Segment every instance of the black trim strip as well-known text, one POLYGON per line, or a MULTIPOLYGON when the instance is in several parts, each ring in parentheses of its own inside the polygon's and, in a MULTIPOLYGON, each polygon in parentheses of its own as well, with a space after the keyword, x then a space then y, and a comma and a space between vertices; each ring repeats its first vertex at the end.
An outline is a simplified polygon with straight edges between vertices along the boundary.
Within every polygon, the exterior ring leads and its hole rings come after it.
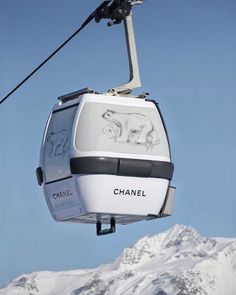
POLYGON ((78 103, 71 105, 63 107, 64 108, 57 109, 53 111, 52 110, 52 114, 62 111, 64 111, 64 110, 78 106, 80 104, 78 101, 78 103))
POLYGON ((169 162, 134 159, 123 158, 101 157, 79 157, 70 159, 70 168, 72 174, 104 174, 126 176, 140 177, 144 177, 161 178, 171 180, 173 175, 174 167, 173 163, 169 162))
POLYGON ((68 177, 63 178, 48 182, 45 183, 45 185, 51 184, 54 183, 68 179, 72 178, 72 176, 68 176, 68 177))

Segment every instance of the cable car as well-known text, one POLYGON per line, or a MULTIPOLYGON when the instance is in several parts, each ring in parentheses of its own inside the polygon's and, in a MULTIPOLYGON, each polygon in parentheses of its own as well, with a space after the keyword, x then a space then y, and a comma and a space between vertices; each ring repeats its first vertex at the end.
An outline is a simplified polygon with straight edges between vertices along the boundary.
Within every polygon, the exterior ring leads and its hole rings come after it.
MULTIPOLYGON (((44 194, 49 209, 55 221, 64 221, 96 224, 97 236, 115 232, 116 224, 127 224, 142 220, 146 220, 171 215, 175 188, 170 185, 175 165, 171 161, 170 148, 166 128, 159 107, 155 101, 148 99, 143 95, 136 97, 130 95, 130 90, 140 84, 139 73, 132 25, 131 8, 129 5, 130 12, 123 18, 126 30, 130 62, 130 82, 105 93, 98 93, 88 88, 83 89, 60 97, 50 113, 43 138, 40 157, 40 165, 37 169, 37 176, 39 184, 43 186, 44 194), (102 229, 102 224, 109 224, 110 228, 102 229)), ((100 14, 100 18, 109 17, 106 9, 106 16, 100 14)), ((111 18, 114 19, 114 12, 111 18)))

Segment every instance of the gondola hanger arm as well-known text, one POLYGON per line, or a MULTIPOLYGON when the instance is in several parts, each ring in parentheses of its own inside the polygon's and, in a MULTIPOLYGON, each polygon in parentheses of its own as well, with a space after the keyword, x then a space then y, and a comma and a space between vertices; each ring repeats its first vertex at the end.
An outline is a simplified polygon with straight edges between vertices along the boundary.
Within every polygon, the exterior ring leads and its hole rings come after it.
POLYGON ((132 9, 133 5, 140 4, 142 3, 142 0, 115 0, 108 6, 107 6, 98 13, 95 18, 95 21, 98 22, 102 19, 110 19, 107 26, 113 26, 111 25, 120 24, 123 20, 124 26, 127 48, 129 64, 129 71, 130 73, 128 82, 117 87, 112 88, 109 92, 110 94, 117 95, 121 94, 122 95, 131 93, 133 89, 141 87, 140 75, 139 70, 137 54, 135 40, 135 36, 133 27, 132 14, 132 9))

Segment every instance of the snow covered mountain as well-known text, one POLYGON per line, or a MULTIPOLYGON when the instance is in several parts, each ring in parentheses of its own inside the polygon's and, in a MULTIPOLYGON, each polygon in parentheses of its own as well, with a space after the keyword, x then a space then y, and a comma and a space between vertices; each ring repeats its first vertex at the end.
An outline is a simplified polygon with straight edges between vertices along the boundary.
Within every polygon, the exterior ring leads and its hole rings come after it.
POLYGON ((236 239, 218 238, 209 238, 200 236, 193 228, 181 225, 177 225, 166 232, 155 235, 144 237, 133 246, 124 250, 121 256, 112 263, 94 269, 59 272, 39 272, 26 275, 22 275, 11 282, 0 290, 0 295, 68 295, 122 295, 134 294, 141 295, 230 295, 236 295, 236 239))

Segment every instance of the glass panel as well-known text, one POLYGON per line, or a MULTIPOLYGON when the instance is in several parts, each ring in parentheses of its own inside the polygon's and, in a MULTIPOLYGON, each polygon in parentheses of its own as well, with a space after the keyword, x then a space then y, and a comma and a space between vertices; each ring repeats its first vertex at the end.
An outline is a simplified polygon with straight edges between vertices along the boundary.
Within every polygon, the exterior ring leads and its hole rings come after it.
POLYGON ((67 177, 71 175, 70 171, 69 158, 69 151, 71 139, 71 132, 74 120, 75 113, 78 106, 74 106, 69 108, 54 112, 51 117, 49 123, 46 134, 43 146, 43 168, 46 182, 50 182, 67 177))
POLYGON ((164 127, 159 113, 156 108, 127 106, 114 104, 98 103, 91 102, 85 104, 79 117, 79 121, 77 127, 77 135, 75 141, 76 148, 80 151, 84 152, 93 151, 104 151, 134 154, 142 154, 169 157, 169 147, 164 127))

